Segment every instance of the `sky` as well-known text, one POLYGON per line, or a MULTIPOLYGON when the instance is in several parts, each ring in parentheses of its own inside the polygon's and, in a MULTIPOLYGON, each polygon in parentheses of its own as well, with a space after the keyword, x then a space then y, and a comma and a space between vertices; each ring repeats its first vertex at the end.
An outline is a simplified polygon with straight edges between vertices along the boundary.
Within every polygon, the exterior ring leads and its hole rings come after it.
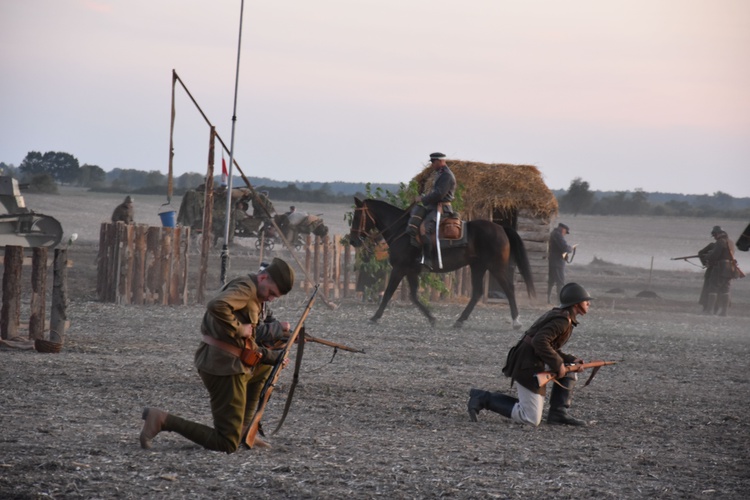
MULTIPOLYGON (((588 182, 591 190, 713 194, 720 191, 736 197, 750 197, 750 2, 743 0, 303 0, 249 1, 225 0, 1 0, 0 13, 0 161, 18 166, 29 151, 63 151, 75 156, 81 165, 168 172, 172 70, 176 71, 230 149, 237 80, 234 156, 245 175, 288 181, 407 183, 426 163, 430 153, 440 151, 451 159, 535 165, 551 189, 567 189, 576 177, 588 182), (238 42, 242 9, 242 38, 238 42)), ((174 174, 206 172, 210 129, 179 84, 175 93, 174 174)))

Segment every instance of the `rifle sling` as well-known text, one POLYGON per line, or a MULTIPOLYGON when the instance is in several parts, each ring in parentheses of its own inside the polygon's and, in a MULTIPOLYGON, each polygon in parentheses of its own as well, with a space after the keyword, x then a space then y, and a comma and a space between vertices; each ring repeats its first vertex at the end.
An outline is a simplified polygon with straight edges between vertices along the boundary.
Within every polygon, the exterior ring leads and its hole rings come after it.
POLYGON ((298 337, 299 340, 297 348, 297 353, 295 363, 295 369, 292 381, 281 418, 275 429, 272 431, 271 435, 275 435, 281 428, 286 418, 291 405, 295 389, 299 379, 299 374, 304 350, 305 340, 305 327, 303 326, 300 330, 298 337))

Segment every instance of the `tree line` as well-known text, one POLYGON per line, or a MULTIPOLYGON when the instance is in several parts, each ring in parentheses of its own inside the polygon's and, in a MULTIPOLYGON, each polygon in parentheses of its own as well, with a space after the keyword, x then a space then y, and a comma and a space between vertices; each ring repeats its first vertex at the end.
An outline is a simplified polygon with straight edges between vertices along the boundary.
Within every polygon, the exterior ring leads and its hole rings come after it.
MULTIPOLYGON (((720 191, 710 195, 680 195, 660 193, 647 193, 640 189, 610 193, 591 190, 589 183, 578 177, 572 180, 568 190, 553 191, 558 201, 560 212, 569 214, 608 215, 639 215, 738 218, 750 219, 750 198, 736 198, 720 191)), ((167 194, 168 177, 157 170, 148 171, 117 168, 107 172, 97 165, 80 164, 76 157, 68 153, 51 151, 44 153, 33 151, 28 153, 18 167, 0 161, 0 170, 5 175, 13 175, 33 191, 55 193, 58 185, 73 185, 85 187, 95 191, 135 194, 167 194)), ((290 201, 320 203, 352 203, 352 196, 366 197, 366 193, 376 190, 397 191, 399 186, 391 184, 325 183, 315 182, 285 183, 265 178, 251 177, 250 182, 257 191, 266 190, 273 201, 290 201)), ((173 194, 178 196, 190 189, 196 188, 204 182, 204 175, 196 173, 185 173, 173 179, 173 194)), ((236 177, 233 186, 244 186, 244 182, 236 177)), ((217 175, 214 180, 217 185, 221 180, 217 175)))

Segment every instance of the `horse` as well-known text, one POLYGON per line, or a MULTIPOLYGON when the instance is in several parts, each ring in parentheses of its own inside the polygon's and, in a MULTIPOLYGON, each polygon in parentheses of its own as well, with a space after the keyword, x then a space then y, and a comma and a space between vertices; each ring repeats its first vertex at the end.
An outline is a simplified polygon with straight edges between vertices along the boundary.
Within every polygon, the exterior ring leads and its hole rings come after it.
POLYGON ((745 228, 742 234, 738 239, 736 243, 737 248, 742 251, 746 251, 750 250, 750 224, 745 228))
MULTIPOLYGON (((529 297, 536 297, 529 261, 523 242, 517 232, 511 228, 502 226, 488 220, 473 220, 466 223, 468 245, 442 249, 442 269, 433 271, 440 273, 450 272, 468 265, 471 270, 472 296, 469 302, 453 326, 459 328, 467 320, 483 292, 483 279, 487 270, 498 282, 509 301, 513 329, 521 328, 513 283, 511 278, 513 263, 517 265, 524 280, 529 297)), ((378 309, 369 321, 376 322, 380 319, 388 303, 400 282, 405 276, 410 287, 410 299, 434 326, 435 319, 426 307, 417 299, 418 277, 423 267, 419 262, 422 251, 411 244, 410 237, 406 232, 409 216, 409 212, 381 200, 371 199, 360 200, 355 197, 355 206, 349 238, 352 246, 361 247, 367 238, 372 238, 372 231, 376 230, 388 243, 389 261, 392 267, 388 283, 378 309)))
POLYGON ((278 214, 273 218, 282 233, 292 245, 299 249, 303 244, 301 236, 303 235, 312 234, 316 236, 325 237, 330 230, 321 217, 314 215, 301 215, 297 221, 293 222, 287 214, 278 214))

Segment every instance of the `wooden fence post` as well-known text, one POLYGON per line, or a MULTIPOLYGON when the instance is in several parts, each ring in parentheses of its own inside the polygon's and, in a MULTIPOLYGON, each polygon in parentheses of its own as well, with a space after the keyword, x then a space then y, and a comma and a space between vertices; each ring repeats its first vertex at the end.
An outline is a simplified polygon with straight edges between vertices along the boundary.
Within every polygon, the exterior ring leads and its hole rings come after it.
POLYGON ((23 258, 23 248, 19 246, 9 246, 5 246, 4 265, 3 286, 2 309, 0 313, 0 338, 5 339, 17 337, 20 320, 21 293, 21 278, 23 258))
POLYGON ((31 284, 32 288, 30 308, 29 329, 29 339, 44 339, 44 332, 46 312, 46 294, 47 272, 47 263, 48 249, 45 247, 32 248, 32 269, 31 284))
POLYGON ((67 255, 67 249, 61 249, 57 248, 54 253, 53 287, 51 313, 50 326, 50 342, 62 343, 67 325, 67 307, 68 303, 67 292, 67 268, 68 264, 67 255))
POLYGON ((343 297, 347 298, 349 294, 350 273, 351 257, 350 253, 351 251, 351 246, 348 241, 344 245, 344 253, 343 266, 344 264, 343 277, 344 284, 343 293, 343 297))

